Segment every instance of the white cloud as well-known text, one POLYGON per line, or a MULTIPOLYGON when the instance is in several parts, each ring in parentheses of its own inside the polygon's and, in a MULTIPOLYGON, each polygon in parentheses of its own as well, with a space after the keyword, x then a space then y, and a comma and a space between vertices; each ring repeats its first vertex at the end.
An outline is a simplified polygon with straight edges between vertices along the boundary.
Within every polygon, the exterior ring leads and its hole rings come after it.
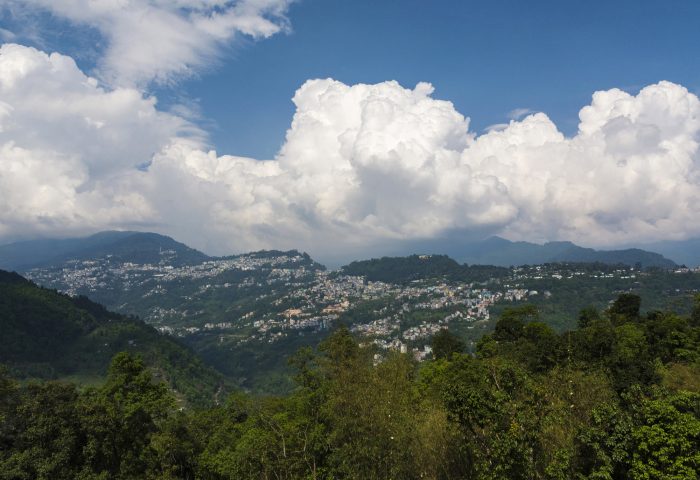
POLYGON ((130 86, 142 86, 152 81, 166 83, 191 74, 217 60, 220 53, 237 35, 244 35, 254 39, 267 38, 287 28, 286 11, 291 0, 145 0, 141 1, 125 0, 0 0, 0 6, 7 5, 18 11, 47 11, 60 18, 98 30, 106 39, 106 49, 98 65, 99 76, 111 85, 130 86))
POLYGON ((700 100, 681 86, 667 82, 647 86, 635 96, 616 89, 593 94, 592 104, 581 109, 578 134, 567 139, 542 112, 477 137, 469 131, 469 121, 448 102, 432 98, 432 87, 424 82, 409 90, 394 82, 349 86, 332 79, 307 81, 294 95, 296 111, 284 144, 275 159, 263 161, 209 152, 187 121, 158 111, 154 99, 127 88, 107 90, 78 70, 71 58, 8 44, 0 50, 0 236, 86 233, 104 228, 147 228, 170 234, 197 247, 220 253, 262 248, 302 248, 324 259, 342 251, 355 256, 368 255, 387 243, 439 238, 456 231, 500 233, 514 239, 541 240, 570 239, 593 247, 700 235, 700 100))
POLYGON ((491 132, 496 131, 500 131, 505 129, 510 125, 506 123, 495 123, 497 124, 488 125, 488 126, 484 128, 484 132, 488 133, 491 132))
POLYGON ((158 111, 153 98, 144 98, 139 91, 131 89, 106 90, 99 87, 96 80, 84 75, 70 58, 57 54, 49 55, 31 48, 10 44, 0 46, 0 212, 0 236, 77 231, 124 222, 137 222, 151 213, 146 202, 138 199, 139 194, 127 186, 121 191, 116 190, 123 180, 175 137, 198 144, 201 133, 181 119, 158 111))
POLYGON ((529 115, 536 112, 535 111, 528 108, 518 108, 511 110, 508 114, 508 118, 511 120, 519 120, 528 115, 529 115))
POLYGON ((698 137, 700 130, 700 101, 683 87, 667 82, 645 87, 636 97, 618 90, 594 93, 592 104, 581 110, 578 135, 565 139, 545 115, 537 114, 512 124, 506 130, 481 137, 475 147, 464 152, 465 161, 481 172, 498 176, 508 188, 509 195, 519 208, 519 219, 505 227, 506 234, 520 238, 566 238, 599 245, 700 234, 697 223, 700 218, 699 193, 698 137))

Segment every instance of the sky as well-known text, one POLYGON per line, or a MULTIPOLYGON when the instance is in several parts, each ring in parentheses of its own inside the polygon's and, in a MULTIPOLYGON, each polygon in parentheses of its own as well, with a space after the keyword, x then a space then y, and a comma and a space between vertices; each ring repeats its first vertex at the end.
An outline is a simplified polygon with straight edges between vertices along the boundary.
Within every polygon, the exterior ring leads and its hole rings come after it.
POLYGON ((0 243, 32 238, 84 235, 107 229, 132 229, 162 232, 208 253, 223 254, 268 248, 298 248, 319 258, 349 260, 402 250, 407 245, 481 238, 496 234, 516 241, 571 240, 582 245, 602 248, 700 237, 700 30, 700 1, 585 1, 307 0, 0 0, 0 243))

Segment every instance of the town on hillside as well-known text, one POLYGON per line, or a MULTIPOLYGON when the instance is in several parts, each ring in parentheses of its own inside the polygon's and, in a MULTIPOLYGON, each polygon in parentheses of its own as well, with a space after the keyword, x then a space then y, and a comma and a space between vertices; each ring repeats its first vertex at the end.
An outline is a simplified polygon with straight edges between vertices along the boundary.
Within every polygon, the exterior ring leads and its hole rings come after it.
MULTIPOLYGON (((143 264, 118 261, 110 257, 69 261, 59 266, 29 270, 27 276, 37 283, 73 295, 85 295, 123 313, 138 315, 163 333, 185 338, 205 336, 219 345, 270 344, 286 339, 325 331, 342 322, 360 337, 364 343, 376 345, 379 350, 395 350, 410 352, 420 361, 430 355, 430 338, 441 329, 449 328, 475 340, 489 328, 494 312, 506 305, 522 302, 554 302, 561 286, 584 282, 606 286, 610 299, 622 291, 633 291, 643 278, 652 274, 635 267, 594 265, 558 264, 513 267, 494 277, 477 281, 445 275, 437 275, 401 282, 370 281, 365 275, 348 275, 342 270, 330 272, 300 252, 261 252, 211 259, 196 264, 180 265, 173 261, 176 251, 163 250, 159 263, 143 264)), ((679 268, 664 274, 700 276, 688 269, 679 268)), ((430 263, 431 255, 422 255, 419 260, 430 263)))

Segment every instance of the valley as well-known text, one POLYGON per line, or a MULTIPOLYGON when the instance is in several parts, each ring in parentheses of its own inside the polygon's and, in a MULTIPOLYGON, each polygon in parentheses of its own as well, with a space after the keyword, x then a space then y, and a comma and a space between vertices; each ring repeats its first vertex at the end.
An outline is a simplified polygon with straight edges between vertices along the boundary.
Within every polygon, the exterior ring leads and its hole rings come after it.
POLYGON ((389 457, 398 478, 422 478, 413 472, 438 471, 448 465, 451 473, 426 478, 481 478, 496 461, 535 479, 560 460, 535 447, 551 441, 555 452, 566 452, 566 471, 593 471, 589 459, 612 458, 610 451, 625 452, 615 464, 620 471, 630 470, 630 455, 645 455, 649 428, 663 433, 658 455, 666 453, 667 431, 678 433, 681 479, 695 468, 697 439, 698 345, 700 329, 700 270, 681 267, 665 268, 603 263, 551 263, 506 267, 460 264, 446 255, 414 255, 356 261, 332 272, 300 251, 262 251, 225 257, 210 257, 165 237, 135 235, 133 245, 125 236, 88 254, 76 252, 58 261, 45 261, 19 274, 0 270, 0 432, 9 448, 0 457, 4 471, 31 473, 7 478, 44 478, 30 472, 51 467, 55 451, 68 460, 54 468, 67 478, 122 469, 121 458, 141 458, 127 478, 156 478, 176 464, 182 473, 168 478, 255 478, 265 468, 282 478, 304 478, 318 464, 342 478, 388 478, 374 466, 389 457), (464 463, 464 450, 475 459, 464 463), (669 418, 656 414, 658 404, 669 418), (98 446, 97 454, 83 444, 98 446))
POLYGON ((430 357, 432 336, 445 327, 461 336, 471 352, 483 334, 492 330, 497 316, 509 305, 532 304, 538 307, 541 319, 559 331, 573 328, 579 311, 590 306, 603 310, 619 293, 632 292, 642 295, 645 310, 672 308, 689 311, 694 293, 700 290, 700 272, 686 268, 650 269, 622 265, 562 263, 504 268, 462 265, 443 255, 418 255, 354 262, 336 271, 330 271, 303 252, 293 251, 263 251, 227 257, 194 256, 192 250, 165 237, 149 246, 149 254, 118 255, 107 249, 91 257, 83 256, 27 270, 24 275, 38 284, 74 296, 83 295, 120 313, 139 317, 162 333, 176 337, 196 351, 207 362, 242 387, 255 391, 273 393, 291 389, 287 360, 299 347, 317 345, 336 325, 346 324, 362 343, 373 346, 379 359, 392 350, 409 353, 419 361, 430 357))

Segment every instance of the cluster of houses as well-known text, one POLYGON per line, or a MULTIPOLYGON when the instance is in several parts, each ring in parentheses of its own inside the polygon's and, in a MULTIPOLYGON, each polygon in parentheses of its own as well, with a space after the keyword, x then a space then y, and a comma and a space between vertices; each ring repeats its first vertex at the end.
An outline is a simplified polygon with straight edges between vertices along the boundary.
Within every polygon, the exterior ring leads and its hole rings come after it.
MULTIPOLYGON (((28 277, 40 284, 51 286, 72 295, 108 290, 135 291, 143 301, 155 301, 143 318, 165 333, 183 336, 205 333, 224 336, 232 334, 244 341, 274 342, 288 336, 326 330, 341 322, 348 323, 354 333, 383 350, 411 351, 419 360, 429 354, 430 339, 439 330, 457 324, 467 329, 489 321, 494 305, 500 302, 521 302, 533 297, 546 298, 552 295, 548 290, 527 289, 529 281, 551 280, 558 281, 580 277, 633 279, 645 274, 632 268, 609 268, 602 271, 584 267, 545 265, 512 268, 508 277, 480 284, 444 280, 419 280, 406 285, 369 281, 365 277, 325 271, 307 257, 296 252, 253 254, 207 260, 193 265, 178 265, 169 261, 173 255, 166 251, 161 262, 149 264, 119 262, 112 258, 70 261, 60 267, 29 271, 28 277), (224 309, 216 316, 190 306, 215 293, 224 299, 244 297, 249 290, 257 292, 246 312, 224 309), (174 291, 191 281, 192 288, 173 301, 174 291), (157 299, 169 299, 160 304, 157 299)), ((687 273, 682 268, 676 273, 687 273)))

